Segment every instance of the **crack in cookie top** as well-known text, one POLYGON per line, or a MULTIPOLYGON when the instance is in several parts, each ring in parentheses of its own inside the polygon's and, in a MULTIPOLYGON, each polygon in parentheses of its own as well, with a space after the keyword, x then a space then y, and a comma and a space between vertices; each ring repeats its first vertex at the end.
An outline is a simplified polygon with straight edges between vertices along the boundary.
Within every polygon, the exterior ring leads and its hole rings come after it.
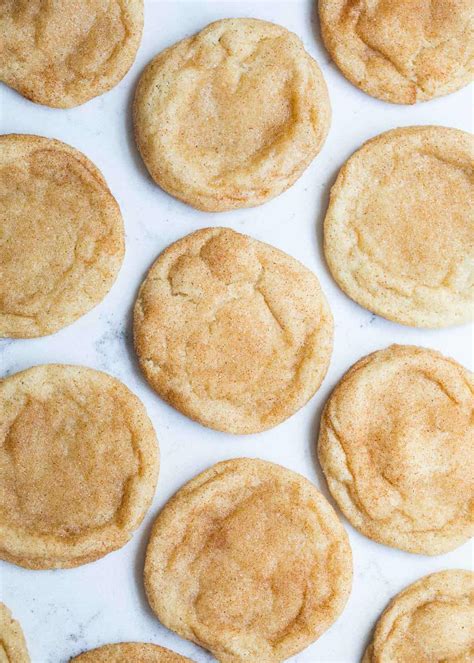
POLYGON ((30 658, 28 652, 27 647, 23 633, 19 623, 13 618, 11 613, 7 606, 0 602, 0 660, 3 663, 30 663, 30 658))

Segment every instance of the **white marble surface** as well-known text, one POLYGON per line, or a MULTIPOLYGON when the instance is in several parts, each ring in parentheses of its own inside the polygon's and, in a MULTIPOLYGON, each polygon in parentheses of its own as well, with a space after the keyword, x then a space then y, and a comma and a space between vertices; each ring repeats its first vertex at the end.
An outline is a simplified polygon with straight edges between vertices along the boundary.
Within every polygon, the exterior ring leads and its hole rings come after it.
MULTIPOLYGON (((165 629, 151 613, 144 595, 142 580, 143 557, 150 526, 161 505, 186 481, 215 462, 237 456, 258 457, 279 463, 305 475, 328 494, 315 458, 314 445, 322 404, 344 371, 364 354, 394 342, 420 344, 440 350, 466 365, 470 364, 470 326, 434 331, 410 329, 386 321, 357 306, 339 290, 327 271, 321 248, 321 227, 330 187, 341 164, 364 140, 392 127, 415 124, 439 124, 470 130, 470 89, 415 107, 396 107, 368 97, 347 82, 330 62, 323 48, 311 0, 234 2, 197 0, 146 2, 145 34, 135 64, 123 82, 111 92, 73 110, 52 110, 29 102, 2 85, 0 91, 1 132, 34 133, 58 138, 82 150, 100 167, 121 207, 128 237, 126 257, 117 282, 102 304, 71 326, 50 337, 33 340, 0 340, 0 375, 7 375, 36 364, 54 362, 82 364, 106 371, 124 381, 144 401, 159 437, 162 465, 155 499, 145 521, 127 546, 97 562, 73 570, 32 572, 0 561, 0 599, 9 605, 23 626, 33 663, 62 663, 83 650, 109 642, 125 640, 152 641, 169 647, 201 663, 212 660, 209 654, 165 629), (166 405, 148 387, 138 371, 131 343, 130 314, 139 283, 155 257, 170 243, 193 230, 210 225, 225 225, 275 245, 303 262, 317 274, 328 297, 336 322, 335 346, 329 373, 319 392, 303 410, 273 430, 244 438, 203 429, 166 405), (301 36, 309 52, 316 57, 327 80, 333 108, 333 124, 325 147, 301 179, 285 194, 259 208, 214 215, 198 212, 166 195, 151 182, 136 151, 131 130, 131 102, 136 82, 145 64, 161 49, 205 26, 214 19, 236 16, 254 16, 280 23, 301 36)), ((360 535, 345 522, 355 557, 353 593, 341 618, 318 642, 291 660, 298 663, 358 663, 374 623, 387 601, 407 584, 429 572, 452 567, 470 567, 472 550, 468 544, 451 553, 433 558, 413 555, 379 545, 360 535)))

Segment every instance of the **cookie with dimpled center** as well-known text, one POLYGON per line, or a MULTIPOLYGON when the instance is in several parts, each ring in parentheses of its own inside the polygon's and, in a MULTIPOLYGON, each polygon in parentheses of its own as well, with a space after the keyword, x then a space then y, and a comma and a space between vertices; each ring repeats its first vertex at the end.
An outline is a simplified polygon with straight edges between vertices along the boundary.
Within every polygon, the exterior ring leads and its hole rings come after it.
POLYGON ((51 364, 35 367, 0 380, 0 498, 0 558, 24 567, 33 569, 70 568, 96 560, 126 544, 142 520, 153 498, 158 472, 158 447, 153 427, 141 402, 123 383, 107 374, 84 367, 51 364))
POLYGON ((219 463, 197 476, 177 492, 157 517, 148 543, 144 574, 146 591, 152 609, 164 625, 209 650, 222 663, 237 663, 247 661, 281 662, 304 649, 320 637, 331 625, 342 611, 351 589, 352 561, 348 538, 334 511, 322 494, 304 477, 283 467, 262 460, 241 458, 219 463))
POLYGON ((378 621, 372 642, 366 650, 362 663, 382 663, 396 661, 400 663, 430 663, 434 661, 449 661, 453 663, 470 663, 474 652, 474 574, 469 571, 452 569, 425 576, 402 591, 393 599, 378 621))
POLYGON ((240 18, 216 21, 197 34, 166 49, 154 58, 142 74, 136 93, 134 107, 134 122, 137 144, 151 177, 165 191, 198 209, 209 211, 220 211, 259 205, 284 191, 297 180, 322 147, 330 125, 330 105, 326 85, 317 64, 305 50, 299 38, 281 26, 255 19, 240 18))
POLYGON ((474 384, 470 372, 453 360, 426 348, 394 345, 360 359, 345 375, 335 388, 324 409, 320 428, 318 454, 331 493, 352 525, 367 536, 378 542, 414 553, 434 555, 450 551, 467 541, 474 533, 473 509, 474 499, 474 485, 471 467, 474 433, 472 421, 474 384))
POLYGON ((474 193, 473 137, 466 132, 441 126, 416 126, 390 130, 370 140, 351 156, 342 168, 332 189, 324 226, 324 252, 331 272, 341 289, 358 304, 392 321, 416 327, 442 327, 464 323, 472 319, 474 308, 474 238, 471 205, 474 193))
POLYGON ((133 63, 141 38, 143 26, 143 0, 90 0, 78 3, 74 0, 63 0, 59 3, 31 0, 19 2, 15 0, 4 0, 0 13, 0 31, 2 38, 0 45, 0 80, 34 102, 57 108, 68 108, 80 105, 116 86, 125 75, 133 63))
POLYGON ((141 369, 154 390, 178 410, 205 425, 218 430, 241 434, 256 432, 273 427, 293 414, 311 398, 319 387, 327 369, 332 349, 333 321, 328 305, 315 275, 293 258, 273 247, 228 229, 210 228, 198 231, 179 240, 166 249, 154 263, 140 289, 134 311, 134 339, 141 369))
POLYGON ((474 8, 471 0, 446 0, 433 2, 429 0, 375 0, 319 0, 319 11, 322 37, 331 57, 347 79, 368 94, 388 102, 403 104, 412 104, 454 92, 468 84, 473 79, 474 67, 474 8))
POLYGON ((120 210, 101 173, 88 158, 71 146, 56 140, 38 136, 12 134, 0 136, 0 337, 26 338, 49 335, 70 324, 101 302, 115 281, 124 256, 124 230, 120 210))

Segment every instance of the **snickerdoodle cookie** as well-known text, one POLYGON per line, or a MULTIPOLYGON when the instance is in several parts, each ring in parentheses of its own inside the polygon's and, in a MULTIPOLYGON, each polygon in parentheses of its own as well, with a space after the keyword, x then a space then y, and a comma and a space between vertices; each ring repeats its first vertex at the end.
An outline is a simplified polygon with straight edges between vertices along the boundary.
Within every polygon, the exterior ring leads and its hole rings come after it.
POLYGON ((257 661, 261 663, 278 663, 307 647, 329 628, 343 609, 351 589, 352 566, 351 551, 346 533, 329 503, 307 479, 281 466, 260 460, 242 458, 219 463, 196 477, 182 488, 166 505, 155 522, 147 549, 145 568, 145 588, 152 608, 164 625, 209 650, 222 663, 257 661))
POLYGON ((324 251, 331 271, 342 290, 359 304, 384 317, 403 324, 420 327, 442 327, 465 322, 472 318, 474 307, 474 233, 472 208, 474 143, 471 135, 459 130, 436 126, 417 126, 388 131, 365 143, 344 165, 332 190, 324 227, 324 251))
POLYGON ((320 150, 328 132, 330 121, 330 105, 326 85, 318 66, 305 50, 299 37, 280 26, 260 20, 239 18, 221 20, 211 24, 198 34, 182 41, 158 54, 143 73, 136 92, 134 111, 135 134, 140 152, 152 177, 158 185, 172 195, 201 210, 218 211, 258 205, 281 193, 294 183, 320 150))
POLYGON ((333 322, 330 310, 315 275, 293 258, 273 247, 228 229, 210 228, 195 232, 174 243, 160 255, 150 270, 139 292, 134 311, 134 328, 135 344, 141 368, 154 390, 178 410, 205 425, 218 430, 241 434, 257 432, 273 427, 293 414, 313 396, 326 373, 332 349, 333 322))
POLYGON ((30 663, 30 659, 22 630, 18 622, 14 620, 9 610, 4 604, 0 602, 0 663, 30 663))
POLYGON ((133 643, 126 643, 110 644, 91 650, 71 659, 71 663, 179 663, 192 663, 191 660, 174 652, 154 644, 131 642, 133 643))
POLYGON ((102 300, 112 286, 122 262, 124 251, 123 223, 119 207, 100 172, 81 152, 57 140, 37 136, 12 134, 0 136, 0 337, 35 337, 54 333, 86 313, 102 300))
POLYGON ((34 102, 57 108, 66 108, 76 106, 108 91, 123 78, 133 63, 140 42, 143 25, 143 0, 88 0, 84 3, 73 0, 63 0, 59 2, 2 0, 0 7, 0 80, 34 102))
POLYGON ((471 0, 322 0, 318 0, 322 34, 326 46, 331 56, 346 78, 366 93, 386 101, 403 104, 411 104, 454 92, 471 81, 474 69, 474 6, 471 0))
POLYGON ((37 569, 74 567, 95 560, 124 545, 139 525, 153 497, 158 471, 158 449, 154 430, 143 405, 125 385, 107 374, 80 366, 42 365, 0 380, 0 558, 28 568, 37 569))
POLYGON ((367 649, 362 663, 471 663, 474 658, 474 573, 462 570, 446 570, 426 576, 411 585, 395 597, 381 616, 377 624, 372 642, 367 649))
POLYGON ((473 533, 473 481, 472 462, 474 443, 472 418, 474 385, 470 373, 459 364, 437 352, 423 348, 395 345, 363 358, 352 367, 335 388, 324 409, 319 439, 319 456, 331 493, 352 525, 375 541, 411 552, 432 555, 452 550, 466 541, 473 533))

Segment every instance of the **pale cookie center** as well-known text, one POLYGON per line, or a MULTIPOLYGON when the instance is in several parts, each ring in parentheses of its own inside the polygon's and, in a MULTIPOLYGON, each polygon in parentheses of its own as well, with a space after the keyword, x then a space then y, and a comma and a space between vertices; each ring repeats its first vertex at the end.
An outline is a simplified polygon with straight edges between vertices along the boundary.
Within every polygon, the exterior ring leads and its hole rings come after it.
POLYGON ((200 622, 212 630, 226 629, 252 631, 269 641, 275 641, 285 633, 298 618, 304 604, 308 577, 312 573, 316 557, 324 558, 324 552, 317 553, 316 534, 306 530, 301 515, 295 517, 296 505, 278 495, 272 495, 273 490, 280 491, 273 485, 270 490, 261 488, 250 498, 241 504, 224 520, 210 537, 195 563, 199 576, 199 591, 194 603, 197 616, 200 622))
POLYGON ((388 172, 381 172, 378 182, 372 184, 366 202, 360 203, 361 207, 353 224, 357 237, 359 249, 373 258, 384 269, 394 276, 411 279, 417 284, 435 288, 442 286, 467 286, 470 280, 468 259, 469 253, 474 251, 470 204, 473 193, 472 183, 466 172, 453 164, 445 162, 429 154, 411 153, 409 159, 395 159, 393 168, 388 172))
POLYGON ((26 67, 45 76, 45 87, 51 84, 51 74, 63 84, 71 83, 78 78, 96 78, 99 69, 105 66, 117 53, 117 49, 127 36, 127 31, 119 2, 112 0, 88 0, 78 3, 74 0, 62 0, 60 9, 37 0, 15 3, 15 11, 9 16, 10 28, 6 35, 10 38, 8 46, 14 57, 26 60, 26 67))
POLYGON ((297 378, 298 368, 303 358, 304 343, 312 326, 316 328, 318 311, 301 311, 296 304, 281 308, 280 301, 283 297, 283 275, 279 275, 275 285, 246 239, 234 238, 234 245, 228 244, 226 232, 209 239, 197 256, 183 255, 172 266, 168 278, 173 296, 178 295, 179 317, 184 321, 182 338, 167 341, 168 352, 173 363, 181 363, 184 355, 186 379, 199 398, 223 399, 254 414, 256 408, 262 412, 271 411, 297 378))
POLYGON ((284 56, 284 41, 277 39, 268 39, 261 42, 253 53, 242 60, 234 54, 228 56, 225 44, 214 45, 213 49, 222 48, 224 57, 220 64, 212 68, 194 71, 193 84, 190 91, 184 83, 188 83, 190 74, 185 71, 181 93, 187 97, 182 104, 173 107, 182 109, 178 116, 179 128, 176 134, 180 142, 180 150, 208 176, 218 178, 241 167, 246 167, 287 132, 292 124, 293 106, 293 85, 294 65, 291 56, 284 56))
POLYGON ((254 294, 227 304, 220 309, 207 329, 197 332, 190 340, 188 347, 188 372, 195 390, 214 399, 223 398, 238 402, 247 402, 249 391, 253 392, 261 384, 264 389, 266 383, 277 370, 277 358, 280 353, 285 353, 286 349, 281 330, 276 323, 260 295, 254 294))
POLYGON ((48 165, 48 151, 36 153, 30 161, 28 168, 5 167, 0 173, 0 276, 0 313, 29 317, 46 313, 53 302, 56 289, 62 287, 68 274, 80 264, 93 262, 97 242, 105 237, 108 229, 99 207, 102 199, 75 170, 73 160, 56 152, 54 165, 48 165))
POLYGON ((469 429, 470 425, 470 409, 453 401, 434 379, 429 379, 421 373, 411 371, 398 373, 370 403, 368 416, 364 417, 356 429, 356 436, 350 447, 356 453, 358 444, 362 444, 366 451, 352 457, 357 469, 357 483, 361 501, 373 517, 385 518, 395 509, 399 509, 411 520, 413 529, 441 528, 465 507, 466 496, 470 494, 471 486, 469 429))
POLYGON ((22 530, 60 536, 73 535, 108 524, 120 517, 120 509, 129 480, 137 473, 138 465, 133 449, 133 435, 117 400, 105 393, 91 392, 86 396, 72 393, 67 394, 62 390, 47 400, 28 398, 7 427, 0 445, 0 512, 2 521, 22 530))

